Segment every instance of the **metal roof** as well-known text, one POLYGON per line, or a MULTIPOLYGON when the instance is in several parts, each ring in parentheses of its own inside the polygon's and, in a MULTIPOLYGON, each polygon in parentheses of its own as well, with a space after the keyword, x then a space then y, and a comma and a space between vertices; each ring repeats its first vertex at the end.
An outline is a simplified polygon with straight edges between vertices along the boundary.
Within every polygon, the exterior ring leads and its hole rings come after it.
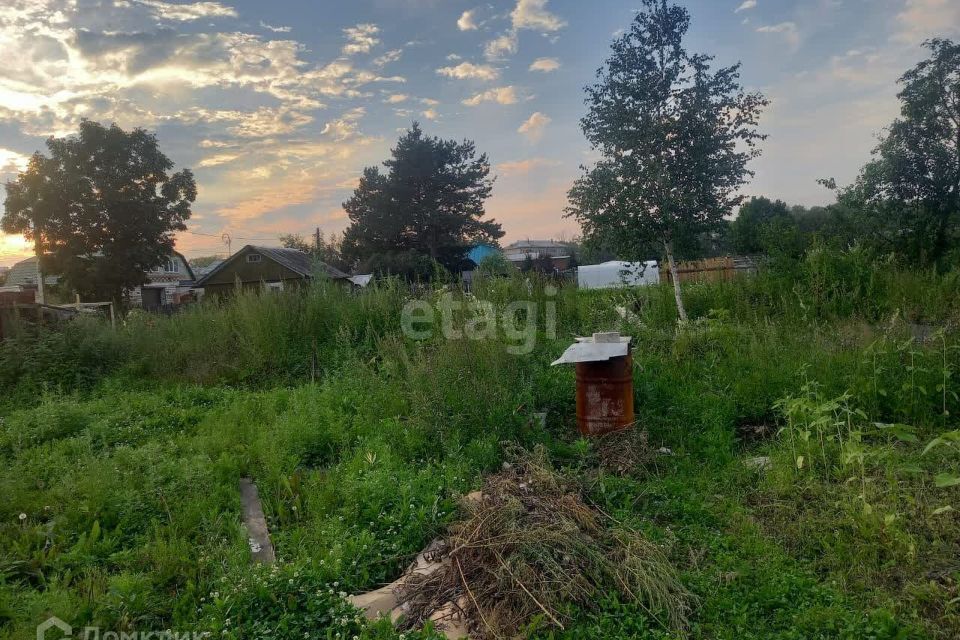
POLYGON ((316 265, 321 266, 329 277, 336 279, 348 278, 347 274, 327 264, 314 260, 312 256, 297 249, 264 247, 251 245, 253 250, 306 277, 310 277, 314 275, 316 265))
POLYGON ((552 240, 531 240, 520 240, 512 243, 505 248, 510 249, 543 247, 569 247, 570 243, 561 242, 552 240))
POLYGON ((213 276, 220 271, 228 267, 239 255, 247 253, 248 248, 251 252, 260 254, 306 278, 310 278, 315 274, 317 266, 321 267, 325 272, 327 276, 333 279, 345 279, 350 278, 347 274, 332 266, 315 260, 308 254, 296 249, 267 247, 252 245, 247 245, 206 274, 196 282, 196 286, 201 287, 213 276))
MULTIPOLYGON (((17 285, 26 286, 33 286, 37 285, 37 256, 32 256, 24 260, 13 265, 7 273, 6 285, 11 286, 17 285)), ((46 275, 44 278, 44 283, 51 286, 57 284, 58 278, 53 275, 46 275)))

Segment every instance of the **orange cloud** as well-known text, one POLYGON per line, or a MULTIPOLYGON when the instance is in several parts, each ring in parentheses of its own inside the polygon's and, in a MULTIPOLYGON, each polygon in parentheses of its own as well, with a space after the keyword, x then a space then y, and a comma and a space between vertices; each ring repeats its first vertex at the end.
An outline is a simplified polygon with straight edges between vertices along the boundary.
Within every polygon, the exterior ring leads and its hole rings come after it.
POLYGON ((535 157, 526 159, 501 163, 496 166, 496 170, 505 177, 520 175, 525 175, 534 170, 544 167, 559 166, 559 161, 549 159, 540 157, 535 157))
POLYGON ((33 249, 31 243, 19 235, 9 235, 0 233, 0 266, 9 266, 27 257, 33 255, 33 249))

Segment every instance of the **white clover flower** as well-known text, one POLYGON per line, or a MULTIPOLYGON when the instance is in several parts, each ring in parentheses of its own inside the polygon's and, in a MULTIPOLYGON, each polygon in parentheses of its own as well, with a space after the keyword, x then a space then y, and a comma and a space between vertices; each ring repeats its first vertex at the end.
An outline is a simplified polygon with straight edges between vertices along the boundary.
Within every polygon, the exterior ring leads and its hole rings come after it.
POLYGON ((25 513, 20 513, 19 516, 19 520, 23 521, 27 519, 27 514, 25 513))

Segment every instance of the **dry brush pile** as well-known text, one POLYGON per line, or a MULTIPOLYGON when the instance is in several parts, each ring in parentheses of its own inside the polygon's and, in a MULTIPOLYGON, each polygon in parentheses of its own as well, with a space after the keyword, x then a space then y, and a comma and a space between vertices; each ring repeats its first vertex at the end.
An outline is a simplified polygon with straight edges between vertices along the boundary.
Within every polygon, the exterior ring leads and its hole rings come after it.
POLYGON ((664 627, 679 630, 685 627, 693 598, 680 583, 674 569, 658 548, 638 532, 622 526, 585 502, 581 486, 552 467, 542 448, 530 453, 517 449, 501 473, 488 477, 479 497, 464 500, 465 518, 450 529, 442 568, 427 575, 412 576, 405 582, 399 598, 406 614, 403 623, 408 628, 419 627, 441 610, 457 609, 469 622, 471 637, 492 638, 512 637, 532 623, 564 628, 576 609, 593 609, 601 593, 617 592, 623 600, 639 603, 664 627))

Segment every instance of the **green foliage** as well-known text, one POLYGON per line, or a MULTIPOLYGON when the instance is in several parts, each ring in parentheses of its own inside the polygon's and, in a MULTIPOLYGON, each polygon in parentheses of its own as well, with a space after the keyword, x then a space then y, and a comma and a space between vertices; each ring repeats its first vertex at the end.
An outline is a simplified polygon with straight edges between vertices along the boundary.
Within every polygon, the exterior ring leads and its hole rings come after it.
POLYGON ((449 277, 449 272, 439 263, 429 256, 414 250, 406 251, 387 251, 375 253, 357 264, 356 271, 363 273, 371 273, 380 278, 396 276, 407 282, 426 282, 434 279, 443 280, 449 277))
POLYGON ((400 255, 410 252, 438 261, 450 270, 456 270, 468 247, 477 243, 494 241, 504 235, 501 226, 493 220, 484 220, 484 203, 491 193, 493 180, 489 178, 490 166, 486 154, 476 157, 475 143, 468 141, 459 142, 424 136, 417 122, 399 139, 390 159, 383 163, 389 172, 384 176, 377 167, 367 167, 354 194, 344 205, 351 221, 344 234, 342 249, 347 261, 364 262, 381 253, 400 255))
MULTIPOLYGON (((588 112, 580 123, 589 142, 604 157, 570 189, 568 214, 580 221, 585 238, 597 237, 627 259, 644 259, 650 242, 662 247, 672 267, 675 241, 715 230, 743 197, 737 193, 751 175, 747 162, 759 154, 756 144, 764 137, 755 131, 759 114, 768 101, 758 93, 745 93, 739 82, 739 64, 710 71, 711 56, 688 53, 681 44, 691 22, 687 9, 658 0, 646 0, 627 32, 614 41, 610 58, 598 73, 598 83, 586 88, 588 112)), ((681 319, 687 319, 677 287, 677 302, 681 319)))
POLYGON ((762 253, 776 257, 797 258, 802 254, 805 247, 798 222, 785 203, 779 200, 775 202, 763 197, 753 197, 741 207, 737 217, 730 226, 731 241, 736 252, 742 254, 755 254, 762 253))
MULTIPOLYGON (((354 638, 368 640, 395 638, 396 634, 388 622, 370 624, 361 612, 345 601, 346 594, 336 581, 331 581, 327 572, 317 572, 307 568, 275 567, 262 567, 236 576, 234 580, 227 580, 211 594, 203 610, 203 626, 219 637, 235 639, 290 638, 314 637, 322 629, 328 638, 354 638)), ((405 634, 412 640, 440 639, 442 635, 428 631, 405 634)))
POLYGON ((944 269, 953 266, 960 241, 960 192, 957 187, 960 182, 960 101, 960 45, 949 40, 935 39, 924 43, 931 55, 900 77, 901 116, 893 122, 874 153, 876 158, 865 166, 855 183, 839 191, 839 204, 856 212, 862 228, 861 236, 883 252, 892 252, 905 259, 924 266, 934 265, 944 269))
MULTIPOLYGON (((323 232, 317 228, 310 242, 300 234, 283 234, 278 237, 282 247, 296 249, 312 256, 315 260, 346 272, 350 272, 352 266, 343 256, 341 250, 342 236, 334 233, 328 240, 323 232)), ((370 271, 363 271, 364 274, 370 271)))
MULTIPOLYGON (((133 318, 115 332, 103 323, 84 322, 22 335, 0 347, 0 638, 33 637, 36 624, 50 615, 107 630, 196 630, 237 637, 398 637, 389 624, 360 621, 339 594, 361 592, 395 579, 418 551, 461 517, 457 502, 504 462, 503 443, 546 447, 553 465, 583 484, 585 499, 623 527, 641 532, 676 568, 681 584, 698 598, 686 637, 755 639, 954 638, 960 631, 955 564, 960 531, 957 439, 960 293, 956 274, 904 270, 858 249, 842 252, 820 246, 789 271, 765 270, 755 278, 683 287, 693 321, 678 328, 672 290, 665 286, 607 291, 555 290, 535 275, 478 279, 473 295, 501 309, 516 299, 557 305, 556 338, 539 325, 534 351, 525 357, 508 354, 506 338, 410 341, 399 329, 402 305, 413 295, 434 302, 450 291, 410 288, 390 280, 354 294, 320 281, 301 291, 270 295, 248 292, 173 316, 133 318), (621 474, 603 463, 602 447, 575 432, 574 370, 548 366, 575 336, 614 328, 633 337, 638 438, 630 440, 643 462, 621 474), (237 482, 246 475, 256 480, 280 563, 275 573, 249 566, 249 546, 241 529, 237 482), (769 459, 764 471, 742 461, 760 456, 769 459), (547 410, 546 429, 532 417, 547 410)), ((564 629, 548 630, 535 618, 526 630, 531 637, 678 638, 635 601, 598 591, 589 606, 563 609, 564 629)))
POLYGON ((499 277, 508 276, 515 272, 515 268, 505 256, 500 252, 495 252, 483 258, 478 266, 477 270, 482 276, 491 277, 499 277))
POLYGON ((190 169, 169 174, 174 163, 160 151, 155 135, 140 129, 127 133, 115 125, 108 127, 84 119, 76 136, 48 139, 49 158, 37 152, 15 182, 7 182, 3 217, 0 225, 6 233, 22 233, 37 243, 45 272, 61 275, 69 286, 87 299, 120 301, 124 291, 145 283, 146 273, 166 260, 174 249, 173 232, 183 230, 198 192, 190 169))

